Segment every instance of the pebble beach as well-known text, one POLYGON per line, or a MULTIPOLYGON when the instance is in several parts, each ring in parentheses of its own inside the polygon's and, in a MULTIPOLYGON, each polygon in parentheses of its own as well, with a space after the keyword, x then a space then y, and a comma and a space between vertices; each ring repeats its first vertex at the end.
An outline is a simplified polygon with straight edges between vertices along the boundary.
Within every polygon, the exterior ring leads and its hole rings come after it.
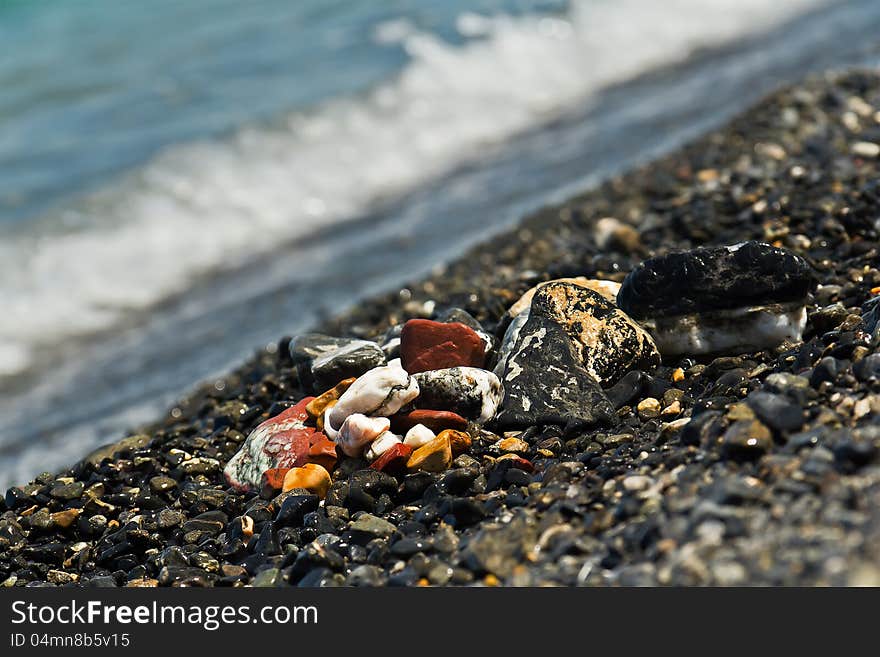
POLYGON ((580 196, 526 217, 516 228, 435 269, 430 276, 372 298, 305 334, 284 336, 236 370, 181 399, 161 420, 89 454, 70 468, 9 489, 0 505, 0 584, 7 586, 379 586, 880 585, 880 293, 880 74, 859 69, 817 76, 778 91, 726 125, 664 158, 625 173, 580 196), (263 447, 274 435, 288 441, 289 461, 263 447), (594 340, 583 327, 597 318, 609 340, 594 340), (339 340, 325 350, 313 333, 339 340))

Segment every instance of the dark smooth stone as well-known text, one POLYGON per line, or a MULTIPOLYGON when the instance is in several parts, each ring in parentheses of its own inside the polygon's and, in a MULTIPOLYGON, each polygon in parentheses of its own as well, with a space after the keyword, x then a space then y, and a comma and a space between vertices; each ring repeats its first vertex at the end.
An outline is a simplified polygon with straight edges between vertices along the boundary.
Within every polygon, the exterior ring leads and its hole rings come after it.
POLYGON ((762 422, 779 432, 787 432, 796 431, 802 427, 805 420, 801 406, 782 396, 767 392, 755 391, 750 394, 746 400, 748 405, 762 422))
POLYGON ((711 247, 673 253, 646 260, 628 274, 622 285, 617 299, 619 307, 636 319, 729 309, 755 305, 803 301, 816 282, 806 261, 798 255, 762 242, 750 241, 734 247, 711 247))
POLYGON ((387 358, 379 345, 372 342, 347 338, 341 338, 315 333, 308 333, 296 337, 290 343, 289 350, 292 363, 296 368, 300 381, 305 389, 318 393, 331 388, 344 379, 360 376, 371 369, 385 364, 387 358))
POLYGON ((866 356, 853 365, 853 373, 859 381, 866 382, 880 379, 880 353, 874 353, 866 356))
POLYGON ((813 371, 810 377, 810 385, 816 389, 822 383, 827 381, 832 383, 836 380, 843 369, 841 362, 832 357, 825 357, 820 360, 818 364, 814 367, 813 371))
POLYGON ((292 495, 286 497, 282 503, 275 518, 275 522, 276 526, 297 526, 302 524, 305 514, 317 509, 321 499, 316 495, 292 495))

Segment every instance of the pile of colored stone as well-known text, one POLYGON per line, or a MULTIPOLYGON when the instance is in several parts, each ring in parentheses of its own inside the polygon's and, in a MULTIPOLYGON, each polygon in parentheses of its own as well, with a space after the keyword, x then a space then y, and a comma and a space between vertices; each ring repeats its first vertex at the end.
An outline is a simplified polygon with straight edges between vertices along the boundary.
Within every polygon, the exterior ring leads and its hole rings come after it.
POLYGON ((439 472, 451 467, 454 457, 468 450, 473 436, 485 426, 499 432, 556 424, 569 434, 594 424, 615 425, 619 419, 607 392, 630 371, 651 372, 665 357, 770 348, 790 339, 799 341, 804 325, 804 306, 813 282, 807 264, 800 257, 766 244, 749 242, 737 245, 672 254, 641 263, 622 283, 573 277, 544 282, 527 291, 509 310, 496 328, 500 344, 467 312, 455 308, 433 319, 413 319, 390 330, 380 342, 307 334, 290 341, 290 354, 303 387, 316 393, 256 427, 224 470, 228 482, 238 489, 261 489, 268 493, 301 488, 324 496, 332 481, 331 473, 340 458, 363 459, 372 468, 392 474, 419 471, 439 472))
POLYGON ((394 474, 423 470, 437 473, 450 467, 454 458, 469 449, 472 433, 494 418, 504 393, 496 375, 482 368, 492 352, 493 340, 468 313, 457 310, 443 321, 415 319, 391 330, 383 343, 339 338, 317 334, 305 334, 291 341, 290 352, 302 383, 318 394, 301 399, 296 405, 256 427, 224 470, 227 481, 238 489, 259 489, 266 492, 301 488, 324 496, 332 480, 331 473, 340 458, 364 459, 373 469, 394 474))

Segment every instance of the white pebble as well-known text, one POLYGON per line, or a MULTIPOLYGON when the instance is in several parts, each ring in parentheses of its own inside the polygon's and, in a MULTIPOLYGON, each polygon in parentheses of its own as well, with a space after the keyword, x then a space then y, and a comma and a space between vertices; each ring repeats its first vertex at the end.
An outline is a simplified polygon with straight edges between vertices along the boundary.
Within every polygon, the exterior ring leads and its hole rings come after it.
POLYGON ((331 428, 341 427, 346 418, 357 413, 369 416, 387 416, 395 414, 399 409, 417 397, 419 393, 419 386, 416 380, 398 365, 389 364, 385 366, 372 369, 361 376, 347 389, 331 409, 328 417, 331 428))
POLYGON ((416 449, 428 443, 436 437, 433 431, 422 424, 417 424, 408 430, 404 438, 403 442, 408 445, 416 449))
POLYGON ((390 428, 390 419, 383 417, 370 418, 358 412, 347 417, 340 427, 336 442, 341 446, 344 453, 349 456, 354 457, 361 455, 365 446, 371 443, 390 428))
POLYGON ((365 453, 365 458, 371 462, 375 460, 396 444, 401 443, 401 437, 389 431, 385 431, 375 439, 365 453))

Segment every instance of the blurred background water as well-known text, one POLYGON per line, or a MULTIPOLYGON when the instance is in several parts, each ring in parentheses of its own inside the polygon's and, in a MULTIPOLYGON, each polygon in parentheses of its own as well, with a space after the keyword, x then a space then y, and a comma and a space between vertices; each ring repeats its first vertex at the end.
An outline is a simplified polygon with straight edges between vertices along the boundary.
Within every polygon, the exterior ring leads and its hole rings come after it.
POLYGON ((779 84, 830 66, 876 65, 880 4, 874 0, 667 0, 467 0, 370 2, 366 0, 186 0, 2 0, 0 4, 0 479, 0 487, 71 463, 95 445, 117 439, 123 431, 153 417, 194 383, 218 375, 262 346, 374 293, 412 279, 541 205, 559 199, 670 148, 727 118, 779 84))

